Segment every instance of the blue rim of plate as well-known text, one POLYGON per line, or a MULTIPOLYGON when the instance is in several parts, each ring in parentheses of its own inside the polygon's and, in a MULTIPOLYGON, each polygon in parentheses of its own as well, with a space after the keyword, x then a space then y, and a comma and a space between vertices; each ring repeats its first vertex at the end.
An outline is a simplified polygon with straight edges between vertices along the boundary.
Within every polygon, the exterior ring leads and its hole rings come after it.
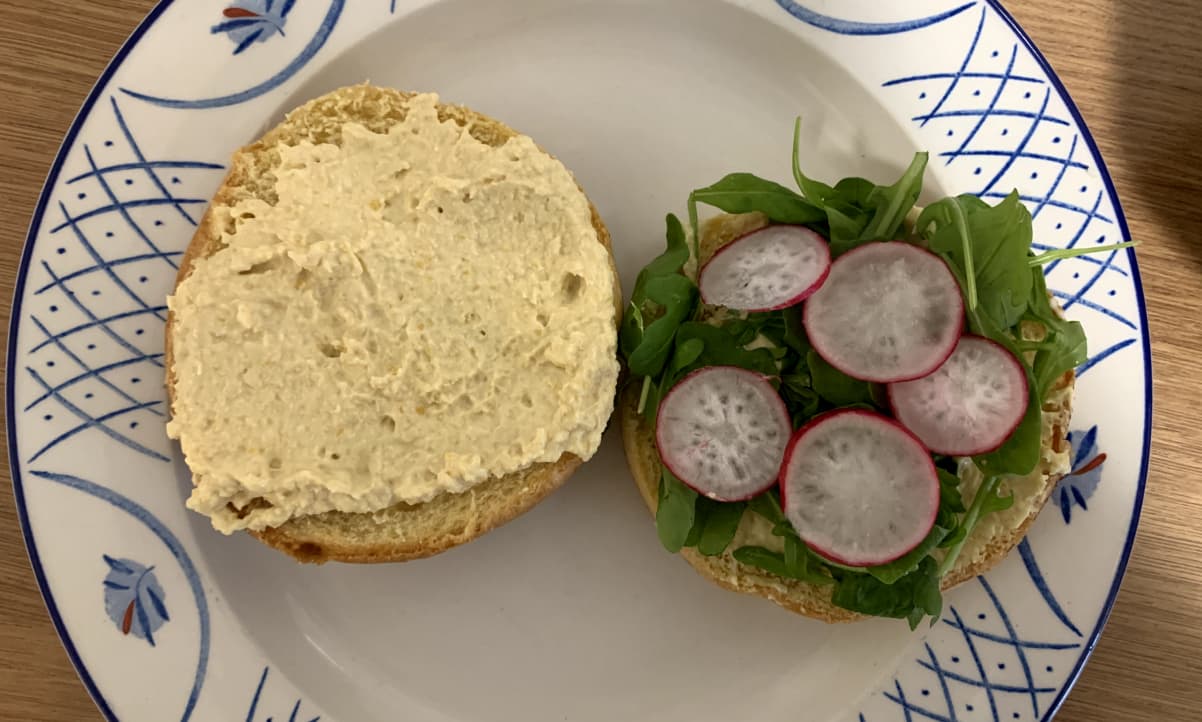
MULTIPOLYGON (((31 254, 51 192, 57 181, 66 153, 73 145, 82 124, 90 114, 102 90, 142 37, 175 0, 159 0, 127 38, 98 77, 68 129, 48 173, 35 208, 20 258, 10 311, 9 338, 7 353, 6 385, 9 390, 5 402, 9 463, 18 518, 30 562, 47 611, 66 652, 84 686, 104 717, 112 722, 118 721, 79 655, 62 619, 47 581, 30 528, 16 448, 15 411, 11 392, 16 351, 15 339, 21 316, 21 304, 31 254)), ((1116 601, 1133 548, 1141 514, 1149 466, 1153 401, 1151 354, 1147 310, 1137 259, 1133 249, 1127 249, 1137 299, 1145 376, 1145 418, 1142 453, 1134 502, 1126 540, 1104 605, 1072 672, 1045 712, 1042 720, 1050 720, 1057 714, 1093 652, 1116 601)), ((1097 167, 1105 189, 1113 203, 1117 224, 1123 239, 1130 239, 1127 220, 1106 164, 1080 111, 1052 66, 1018 22, 1003 6, 1000 0, 984 0, 1007 24, 1044 71, 1078 126, 1089 151, 1102 162, 1097 167)))

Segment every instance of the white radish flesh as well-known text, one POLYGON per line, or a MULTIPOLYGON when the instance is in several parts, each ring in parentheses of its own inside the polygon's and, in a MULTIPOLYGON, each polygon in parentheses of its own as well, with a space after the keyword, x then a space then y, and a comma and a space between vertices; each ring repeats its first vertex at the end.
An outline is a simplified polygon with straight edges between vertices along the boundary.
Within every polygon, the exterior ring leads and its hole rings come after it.
POLYGON ((705 496, 722 501, 746 499, 763 491, 776 482, 791 428, 790 416, 780 395, 762 375, 742 368, 726 366, 712 366, 693 372, 675 385, 660 403, 657 418, 656 441, 661 459, 676 477, 705 496))
POLYGON ((821 285, 830 268, 829 245, 821 236, 805 227, 796 225, 771 225, 736 239, 719 250, 702 268, 699 279, 699 289, 705 303, 745 311, 765 311, 782 309, 796 304, 808 297, 821 285))
POLYGON ((931 531, 938 509, 940 496, 937 472, 929 453, 918 440, 896 422, 877 413, 860 410, 842 410, 820 416, 798 431, 790 442, 782 471, 781 494, 784 513, 803 541, 821 555, 847 566, 873 566, 893 561, 916 547, 931 531))
POLYGON ((903 241, 863 244, 836 259, 824 284, 805 304, 803 322, 812 346, 824 360, 853 378, 882 383, 915 379, 931 373, 950 355, 963 329, 963 301, 958 283, 942 259, 923 249, 903 241))
POLYGON ((965 456, 989 452, 999 448, 1018 426, 1026 412, 1029 392, 1026 374, 1020 362, 1009 350, 990 340, 975 335, 961 338, 952 354, 935 372, 916 380, 890 384, 887 390, 897 419, 908 428, 933 452, 948 455, 965 456))

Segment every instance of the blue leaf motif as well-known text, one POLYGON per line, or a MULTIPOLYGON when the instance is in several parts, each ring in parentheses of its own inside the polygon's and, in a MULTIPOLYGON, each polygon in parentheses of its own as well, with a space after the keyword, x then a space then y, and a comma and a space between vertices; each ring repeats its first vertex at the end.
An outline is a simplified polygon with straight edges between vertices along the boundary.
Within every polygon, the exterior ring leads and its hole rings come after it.
POLYGON ((110 569, 103 582, 105 606, 106 612, 120 632, 145 640, 150 646, 155 646, 154 634, 169 618, 165 602, 165 593, 154 574, 154 566, 145 566, 132 560, 115 558, 106 554, 101 556, 110 569))
POLYGON ((1107 454, 1098 452, 1097 435, 1097 425, 1085 431, 1073 431, 1068 434, 1068 439, 1073 449, 1072 470, 1061 479, 1054 494, 1065 523, 1070 523, 1074 506, 1078 506, 1084 511, 1088 510, 1087 503, 1096 490, 1101 480, 1102 470, 1107 454))
POLYGON ((226 33, 235 44, 233 54, 240 54, 257 42, 263 42, 278 34, 283 37, 286 19, 295 4, 295 0, 238 0, 223 10, 222 15, 225 19, 209 28, 212 34, 226 33))

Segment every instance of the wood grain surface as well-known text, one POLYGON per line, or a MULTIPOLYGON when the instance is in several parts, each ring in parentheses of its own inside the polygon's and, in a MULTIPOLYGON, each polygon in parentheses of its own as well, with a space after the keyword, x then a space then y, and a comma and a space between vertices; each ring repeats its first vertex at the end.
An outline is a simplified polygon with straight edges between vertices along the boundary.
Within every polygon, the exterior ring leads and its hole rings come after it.
MULTIPOLYGON (((1150 477, 1138 541, 1115 610, 1092 659, 1057 719, 1063 722, 1202 719, 1202 562, 1202 334, 1202 93, 1202 3, 1197 0, 1011 0, 1007 4, 1052 63, 1082 111, 1111 170, 1135 238, 1144 241, 1139 253, 1150 315, 1156 400, 1150 477)), ((6 330, 12 288, 25 233, 39 190, 63 135, 94 80, 117 48, 153 4, 152 0, 4 0, 0 36, 0 289, 6 330)), ((4 491, 0 500, 0 720, 84 721, 101 718, 75 674, 47 616, 25 555, 11 493, 4 491)), ((5 466, 3 487, 10 484, 5 466)))

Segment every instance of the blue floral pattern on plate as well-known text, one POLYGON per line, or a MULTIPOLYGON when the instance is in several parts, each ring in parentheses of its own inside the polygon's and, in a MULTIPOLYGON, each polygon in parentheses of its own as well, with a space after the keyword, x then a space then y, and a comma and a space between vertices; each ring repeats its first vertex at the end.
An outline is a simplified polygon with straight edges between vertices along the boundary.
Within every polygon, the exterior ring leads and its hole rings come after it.
POLYGON ((145 566, 129 559, 111 557, 107 554, 102 557, 110 569, 103 582, 105 608, 111 620, 123 634, 143 639, 151 646, 155 646, 154 633, 170 619, 165 603, 165 593, 154 574, 154 566, 145 566))
POLYGON ((276 35, 283 36, 286 20, 294 5, 296 0, 241 0, 224 9, 222 13, 224 20, 211 27, 211 33, 226 33, 235 44, 233 54, 237 55, 243 52, 256 42, 262 43, 276 35))

